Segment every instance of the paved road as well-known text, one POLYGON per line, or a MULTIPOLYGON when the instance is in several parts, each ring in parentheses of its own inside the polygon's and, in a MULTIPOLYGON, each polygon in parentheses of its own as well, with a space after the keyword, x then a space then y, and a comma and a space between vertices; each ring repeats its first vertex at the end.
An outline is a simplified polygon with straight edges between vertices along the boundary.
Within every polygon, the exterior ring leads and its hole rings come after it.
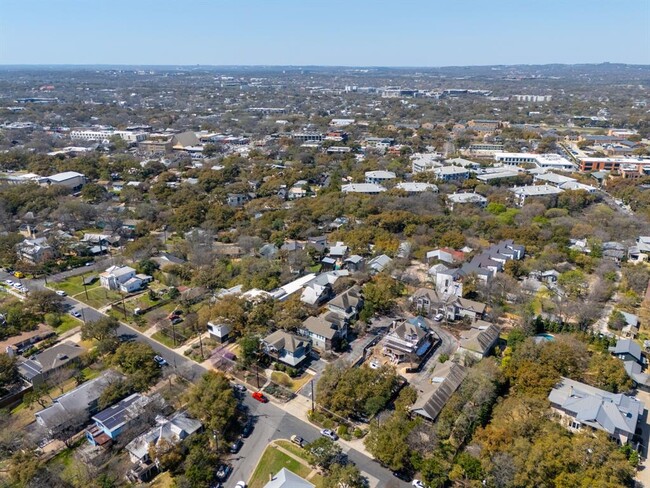
MULTIPOLYGON (((308 441, 314 441, 319 435, 318 429, 283 410, 282 408, 271 403, 263 404, 255 401, 248 392, 243 400, 249 409, 249 414, 255 419, 255 429, 249 438, 245 440, 244 445, 238 454, 232 456, 231 462, 235 468, 225 487, 234 486, 238 480, 248 480, 264 450, 270 441, 276 439, 289 439, 291 435, 296 434, 308 441)), ((146 336, 136 329, 121 322, 118 334, 149 344, 154 350, 168 361, 170 372, 174 369, 190 380, 195 382, 206 370, 202 366, 146 336)), ((347 455, 361 470, 373 477, 379 487, 401 487, 406 488, 410 485, 395 478, 391 472, 363 454, 355 450, 349 450, 347 455)), ((106 315, 70 297, 65 297, 65 303, 73 309, 82 311, 84 321, 95 321, 106 315)), ((45 289, 44 280, 26 280, 21 280, 30 290, 45 289)), ((0 280, 11 279, 16 280, 0 270, 0 280)))
MULTIPOLYGON (((249 415, 255 419, 255 429, 249 438, 244 440, 244 444, 239 453, 232 455, 228 462, 232 464, 234 469, 226 484, 226 488, 234 487, 238 480, 248 481, 268 443, 276 439, 288 439, 295 434, 310 442, 316 439, 320 436, 318 428, 286 412, 280 407, 272 403, 262 404, 256 401, 247 393, 243 402, 249 409, 249 415)), ((347 451, 348 458, 355 463, 360 470, 372 477, 371 481, 377 483, 376 486, 382 488, 408 488, 410 484, 399 480, 393 476, 391 472, 363 454, 353 449, 347 451)))

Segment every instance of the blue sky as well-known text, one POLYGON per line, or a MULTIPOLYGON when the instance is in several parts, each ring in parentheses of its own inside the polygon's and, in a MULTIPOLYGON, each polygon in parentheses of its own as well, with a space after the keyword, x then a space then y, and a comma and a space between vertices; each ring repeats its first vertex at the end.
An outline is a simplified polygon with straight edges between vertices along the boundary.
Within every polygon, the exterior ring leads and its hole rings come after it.
POLYGON ((461 65, 625 62, 650 65, 650 0, 390 0, 228 0, 0 0, 0 64, 161 64, 252 65, 444 66, 461 65))

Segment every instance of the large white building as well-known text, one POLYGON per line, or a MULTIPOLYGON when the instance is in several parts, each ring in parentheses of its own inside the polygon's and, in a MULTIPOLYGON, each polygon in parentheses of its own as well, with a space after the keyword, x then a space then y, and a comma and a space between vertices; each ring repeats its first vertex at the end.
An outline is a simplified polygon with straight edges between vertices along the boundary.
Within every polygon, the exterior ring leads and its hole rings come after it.
POLYGON ((386 188, 380 185, 375 184, 371 183, 353 183, 351 184, 342 185, 341 190, 344 193, 351 193, 374 194, 378 194, 382 192, 386 191, 386 188))
POLYGON ((396 178, 396 174, 394 172, 381 170, 377 170, 375 171, 371 171, 365 172, 365 182, 368 183, 375 184, 379 185, 396 178))
POLYGON ((563 171, 576 171, 578 166, 558 154, 511 153, 513 152, 499 152, 494 155, 494 160, 507 166, 518 166, 524 164, 533 164, 539 168, 560 170, 563 171))
POLYGON ((147 134, 143 132, 128 131, 109 129, 73 129, 70 133, 70 138, 73 140, 96 141, 101 142, 109 139, 114 136, 118 136, 128 142, 134 143, 143 141, 147 138, 147 134))
POLYGON ((436 168, 441 167, 442 165, 441 161, 443 157, 441 153, 416 153, 411 156, 412 166, 412 172, 415 174, 428 171, 432 171, 436 168))

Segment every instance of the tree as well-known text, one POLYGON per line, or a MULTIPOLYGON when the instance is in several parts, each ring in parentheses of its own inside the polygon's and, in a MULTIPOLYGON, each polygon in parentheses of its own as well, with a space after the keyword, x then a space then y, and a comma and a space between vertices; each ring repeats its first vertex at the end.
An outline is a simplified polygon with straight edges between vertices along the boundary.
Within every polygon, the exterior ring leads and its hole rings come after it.
POLYGON ((107 190, 103 186, 93 183, 88 183, 82 188, 81 192, 81 196, 84 201, 95 204, 105 200, 107 198, 108 194, 107 190))
POLYGON ((88 322, 81 326, 81 335, 83 340, 88 340, 90 339, 98 341, 98 349, 100 353, 105 354, 115 350, 119 343, 117 336, 117 331, 119 327, 119 323, 118 320, 112 317, 103 317, 98 320, 93 322, 88 322))
POLYGON ((388 313, 395 307, 395 299, 399 297, 403 289, 403 285, 399 282, 387 274, 381 273, 374 277, 371 281, 365 284, 363 288, 364 300, 364 305, 379 313, 388 313))
POLYGON ((10 356, 5 353, 0 353, 0 391, 6 392, 9 388, 18 382, 20 378, 15 357, 10 356))
POLYGON ((255 362, 259 358, 260 346, 260 340, 258 336, 252 335, 245 335, 239 339, 238 343, 240 348, 240 361, 244 367, 248 367, 255 362))
POLYGON ((627 322, 624 315, 618 310, 614 310, 611 314, 608 320, 608 327, 614 330, 621 331, 627 324, 627 322))
POLYGON ((377 420, 370 423, 370 430, 364 441, 365 446, 372 455, 385 466, 392 470, 401 470, 409 467, 409 458, 410 452, 406 439, 414 424, 410 421, 405 413, 399 412, 395 412, 385 421, 380 424, 377 420))
POLYGON ((189 413, 202 421, 207 429, 213 432, 214 435, 222 436, 226 428, 235 418, 237 401, 234 395, 233 390, 228 380, 222 372, 208 371, 200 379, 188 392, 186 398, 189 413))
POLYGON ((38 454, 34 452, 22 449, 15 452, 9 461, 9 475, 15 486, 26 486, 37 473, 41 465, 38 454))
POLYGON ((118 347, 111 359, 111 363, 117 365, 128 377, 133 388, 138 391, 144 391, 156 381, 161 375, 161 369, 153 359, 155 352, 150 345, 140 342, 125 342, 118 347))
POLYGON ((341 447, 330 439, 325 437, 319 437, 314 441, 306 445, 305 449, 308 454, 310 463, 315 467, 320 467, 328 471, 330 468, 341 455, 342 451, 341 447))
POLYGON ((352 464, 343 465, 335 463, 330 466, 328 474, 324 479, 323 488, 364 488, 369 485, 367 479, 361 475, 359 468, 352 464))
POLYGON ((124 398, 133 392, 132 386, 128 381, 121 379, 110 383, 101 394, 98 403, 99 409, 102 410, 114 404, 123 398, 124 398))
POLYGON ((202 488, 208 486, 212 486, 215 476, 215 466, 217 466, 219 459, 216 454, 202 445, 196 444, 191 449, 185 460, 185 476, 191 488, 202 488))
POLYGON ((53 291, 43 289, 45 290, 35 290, 30 293, 28 298, 25 302, 25 307, 29 308, 35 313, 42 315, 50 313, 57 314, 63 312, 64 304, 64 299, 53 291))
POLYGON ((150 443, 148 450, 149 459, 155 460, 162 470, 172 470, 179 466, 183 459, 181 443, 176 444, 171 442, 166 439, 160 439, 155 443, 150 443))

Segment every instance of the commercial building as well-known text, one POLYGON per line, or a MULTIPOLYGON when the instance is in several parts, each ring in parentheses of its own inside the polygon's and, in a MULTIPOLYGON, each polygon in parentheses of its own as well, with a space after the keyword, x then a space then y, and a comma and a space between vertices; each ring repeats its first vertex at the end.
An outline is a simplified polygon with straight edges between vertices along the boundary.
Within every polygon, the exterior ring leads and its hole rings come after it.
POLYGON ((511 188, 510 190, 514 195, 516 206, 523 207, 529 199, 533 198, 548 197, 555 197, 564 191, 560 188, 544 184, 545 185, 531 185, 511 188))
POLYGON ((365 182, 369 184, 373 184, 380 185, 388 181, 392 180, 396 178, 396 173, 389 171, 378 170, 376 171, 371 171, 365 172, 365 182))
POLYGON ((386 188, 380 185, 372 183, 355 183, 351 184, 342 185, 341 190, 344 193, 360 193, 370 195, 375 195, 380 193, 386 191, 386 188))
POLYGON ((524 164, 532 164, 539 168, 560 170, 563 171, 575 171, 577 166, 563 157, 557 154, 512 153, 510 152, 499 152, 494 155, 494 160, 507 166, 518 166, 524 164))
POLYGON ((437 180, 446 182, 455 181, 461 181, 469 178, 469 171, 463 167, 457 166, 443 166, 432 170, 436 176, 437 180))

